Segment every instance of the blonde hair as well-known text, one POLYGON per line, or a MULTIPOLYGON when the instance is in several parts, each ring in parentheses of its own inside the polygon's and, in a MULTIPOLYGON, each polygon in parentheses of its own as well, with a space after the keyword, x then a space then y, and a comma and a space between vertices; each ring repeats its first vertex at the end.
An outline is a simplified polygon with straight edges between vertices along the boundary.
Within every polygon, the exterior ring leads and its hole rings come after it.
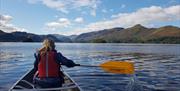
POLYGON ((51 39, 47 39, 49 38, 45 39, 44 39, 42 48, 39 49, 40 54, 44 54, 49 51, 55 50, 55 42, 51 39))

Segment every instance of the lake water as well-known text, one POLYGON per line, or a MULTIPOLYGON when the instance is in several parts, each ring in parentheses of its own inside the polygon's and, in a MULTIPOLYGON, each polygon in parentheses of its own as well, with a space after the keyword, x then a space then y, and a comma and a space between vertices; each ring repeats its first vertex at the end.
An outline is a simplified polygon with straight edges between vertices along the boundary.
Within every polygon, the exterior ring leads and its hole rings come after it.
MULTIPOLYGON (((93 44, 83 43, 85 44, 77 43, 56 43, 56 49, 62 53, 65 56, 73 60, 77 63, 89 65, 98 65, 108 60, 122 60, 124 61, 131 60, 131 62, 134 62, 136 74, 132 75, 118 74, 108 73, 97 67, 93 68, 81 67, 68 68, 64 67, 64 71, 68 73, 84 91, 180 91, 180 44, 117 44, 93 44)), ((14 82, 15 82, 33 66, 34 59, 33 54, 37 48, 41 47, 41 43, 0 43, 0 91, 7 91, 14 82)))

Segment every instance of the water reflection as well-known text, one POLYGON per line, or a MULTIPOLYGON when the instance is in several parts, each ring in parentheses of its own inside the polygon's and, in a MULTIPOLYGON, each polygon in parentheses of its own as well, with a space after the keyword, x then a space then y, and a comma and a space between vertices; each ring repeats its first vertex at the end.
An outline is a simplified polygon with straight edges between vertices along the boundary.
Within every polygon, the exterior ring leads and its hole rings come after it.
MULTIPOLYGON (((98 65, 108 60, 117 60, 130 61, 135 63, 135 69, 136 73, 133 75, 116 74, 108 73, 99 68, 76 67, 67 69, 68 68, 64 67, 64 71, 68 73, 80 86, 84 91, 158 91, 156 90, 165 91, 180 91, 180 61, 180 51, 177 50, 180 49, 180 45, 166 45, 144 44, 80 44, 76 43, 72 44, 66 44, 57 43, 57 50, 62 52, 64 55, 73 60, 77 63, 88 65, 98 65)), ((0 46, 0 90, 6 90, 27 71, 31 68, 34 60, 33 53, 36 49, 40 47, 41 44, 37 43, 1 43, 0 46)))
MULTIPOLYGON (((179 69, 180 61, 179 56, 173 55, 161 55, 163 54, 156 55, 158 54, 132 53, 126 54, 115 52, 105 52, 101 53, 92 53, 92 55, 96 54, 94 55, 98 56, 93 58, 97 60, 100 58, 102 63, 102 59, 103 57, 104 61, 111 59, 112 60, 121 60, 128 61, 130 60, 135 63, 135 66, 136 74, 132 76, 126 76, 111 74, 112 75, 107 75, 107 73, 104 74, 96 72, 98 69, 93 69, 96 70, 95 72, 93 71, 93 75, 90 74, 90 72, 87 72, 86 75, 80 75, 76 78, 73 74, 73 78, 74 76, 76 81, 82 85, 82 87, 88 91, 94 90, 107 91, 105 90, 116 91, 152 91, 157 90, 166 91, 167 89, 173 91, 179 91, 180 89, 178 86, 180 85, 180 82, 178 82, 180 79, 180 75, 179 69), (91 83, 85 86, 83 84, 88 83, 86 82, 91 83), (77 80, 81 78, 81 81, 77 80), (99 86, 100 82, 102 84, 99 86), (116 89, 116 85, 118 85, 117 87, 116 89), (122 78, 127 78, 125 79, 122 78)), ((99 63, 99 62, 94 60, 88 60, 90 61, 95 61, 94 65, 99 63)), ((86 62, 88 61, 87 59, 85 63, 90 63, 90 62, 86 62)), ((89 69, 85 69, 87 70, 82 72, 85 72, 89 69)), ((79 73, 77 74, 81 74, 83 73, 79 73)), ((91 53, 88 54, 91 55, 91 53)))

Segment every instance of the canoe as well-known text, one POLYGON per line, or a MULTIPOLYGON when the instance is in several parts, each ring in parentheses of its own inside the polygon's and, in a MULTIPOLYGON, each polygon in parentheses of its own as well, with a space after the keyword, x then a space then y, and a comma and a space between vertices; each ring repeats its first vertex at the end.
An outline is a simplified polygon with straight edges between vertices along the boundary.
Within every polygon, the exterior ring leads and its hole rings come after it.
POLYGON ((64 80, 65 78, 65 83, 61 86, 63 87, 51 88, 35 88, 34 84, 33 83, 33 77, 35 73, 35 71, 36 70, 32 69, 29 71, 16 82, 9 90, 10 91, 33 91, 31 90, 36 91, 82 91, 81 88, 76 84, 78 83, 74 83, 76 82, 72 80, 68 74, 64 72, 65 75, 64 80))

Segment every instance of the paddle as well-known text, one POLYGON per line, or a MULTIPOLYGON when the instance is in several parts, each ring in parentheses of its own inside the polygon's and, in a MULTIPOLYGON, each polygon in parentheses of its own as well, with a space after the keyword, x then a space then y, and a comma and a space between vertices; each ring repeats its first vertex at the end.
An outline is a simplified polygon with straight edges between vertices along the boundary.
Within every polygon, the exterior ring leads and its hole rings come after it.
POLYGON ((122 74, 133 74, 134 72, 134 67, 133 63, 129 62, 121 61, 112 61, 114 60, 110 61, 112 60, 108 61, 96 66, 94 65, 84 65, 78 64, 75 66, 89 67, 100 67, 104 70, 111 73, 122 74))

